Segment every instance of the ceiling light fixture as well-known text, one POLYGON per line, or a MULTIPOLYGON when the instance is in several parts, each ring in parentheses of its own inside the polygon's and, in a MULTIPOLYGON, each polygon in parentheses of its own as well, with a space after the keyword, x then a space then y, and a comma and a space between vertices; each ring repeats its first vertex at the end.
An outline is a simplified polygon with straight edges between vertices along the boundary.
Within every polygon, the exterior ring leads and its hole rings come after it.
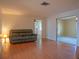
POLYGON ((41 3, 41 5, 46 6, 50 5, 50 3, 49 3, 45 1, 41 3))

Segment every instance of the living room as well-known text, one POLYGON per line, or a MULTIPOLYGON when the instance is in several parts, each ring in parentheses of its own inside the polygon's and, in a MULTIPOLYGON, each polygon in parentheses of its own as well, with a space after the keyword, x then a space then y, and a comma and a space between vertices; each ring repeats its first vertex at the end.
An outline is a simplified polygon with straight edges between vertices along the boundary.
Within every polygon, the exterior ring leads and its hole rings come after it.
MULTIPOLYGON (((57 42, 57 38, 56 40, 57 34, 57 29, 56 24, 57 26, 56 19, 59 18, 60 18, 72 16, 77 16, 75 17, 79 18, 79 1, 77 0, 58 0, 60 1, 56 0, 57 1, 51 0, 37 0, 39 1, 35 0, 36 1, 32 0, 18 0, 20 1, 12 0, 14 1, 10 0, 4 0, 0 1, 0 34, 1 38, 4 38, 4 39, 2 39, 1 43, 0 43, 2 47, 1 50, 1 54, 0 52, 2 59, 72 59, 77 57, 73 57, 76 56, 75 47, 77 51, 77 46, 79 46, 79 40, 77 40, 77 44, 73 46, 72 44, 72 46, 70 45, 57 42), (26 42, 18 44, 19 43, 15 44, 8 44, 7 42, 8 40, 10 41, 9 39, 7 40, 6 37, 9 38, 10 35, 10 31, 12 30, 23 29, 32 29, 33 33, 36 34, 38 33, 35 33, 35 21, 37 20, 41 20, 42 22, 42 35, 41 33, 42 39, 41 38, 42 42, 43 43, 39 43, 38 38, 36 41, 32 42, 26 42), (2 41, 4 41, 6 40, 6 44, 5 42, 3 42, 4 44, 2 45, 2 41), (72 50, 72 48, 74 50, 74 54, 72 50), (61 55, 63 55, 63 58, 62 56, 61 55), (61 54, 60 56, 60 52, 61 54), (64 54, 65 55, 66 55, 65 57, 64 54), (71 54, 72 56, 70 56, 71 54), (68 56, 67 58, 66 56, 67 56, 68 56), (67 52, 69 53, 66 53, 67 52)), ((78 32, 79 26, 79 21, 76 22, 78 22, 77 25, 77 38, 79 38, 79 30, 78 32)))

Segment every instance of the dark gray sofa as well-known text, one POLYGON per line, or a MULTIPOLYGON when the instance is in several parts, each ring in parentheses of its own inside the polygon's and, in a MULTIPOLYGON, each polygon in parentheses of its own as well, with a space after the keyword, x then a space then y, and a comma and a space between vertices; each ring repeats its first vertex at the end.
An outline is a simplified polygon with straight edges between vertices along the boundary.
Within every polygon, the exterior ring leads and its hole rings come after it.
POLYGON ((11 43, 18 43, 22 42, 35 41, 37 40, 37 35, 33 33, 32 29, 13 29, 15 30, 10 30, 9 36, 10 42, 11 43))

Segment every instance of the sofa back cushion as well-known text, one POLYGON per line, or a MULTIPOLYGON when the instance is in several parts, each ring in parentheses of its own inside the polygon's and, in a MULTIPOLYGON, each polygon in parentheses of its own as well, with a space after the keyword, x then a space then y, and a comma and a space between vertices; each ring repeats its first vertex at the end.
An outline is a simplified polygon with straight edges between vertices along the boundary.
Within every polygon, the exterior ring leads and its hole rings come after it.
POLYGON ((32 35, 33 33, 32 29, 13 29, 15 30, 10 30, 10 34, 8 35, 13 36, 17 36, 28 35, 32 35))

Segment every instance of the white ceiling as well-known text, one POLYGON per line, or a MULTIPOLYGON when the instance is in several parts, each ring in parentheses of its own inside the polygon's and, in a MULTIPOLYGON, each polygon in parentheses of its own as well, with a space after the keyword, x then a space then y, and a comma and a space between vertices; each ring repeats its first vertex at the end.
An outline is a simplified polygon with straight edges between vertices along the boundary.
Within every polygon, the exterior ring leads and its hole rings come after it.
POLYGON ((49 16, 49 15, 63 12, 70 10, 77 9, 79 8, 79 0, 0 0, 0 7, 2 8, 6 8, 20 11, 25 14, 31 16, 45 17, 49 16), (43 6, 39 5, 44 1, 46 1, 50 3, 50 5, 48 6, 43 6))

